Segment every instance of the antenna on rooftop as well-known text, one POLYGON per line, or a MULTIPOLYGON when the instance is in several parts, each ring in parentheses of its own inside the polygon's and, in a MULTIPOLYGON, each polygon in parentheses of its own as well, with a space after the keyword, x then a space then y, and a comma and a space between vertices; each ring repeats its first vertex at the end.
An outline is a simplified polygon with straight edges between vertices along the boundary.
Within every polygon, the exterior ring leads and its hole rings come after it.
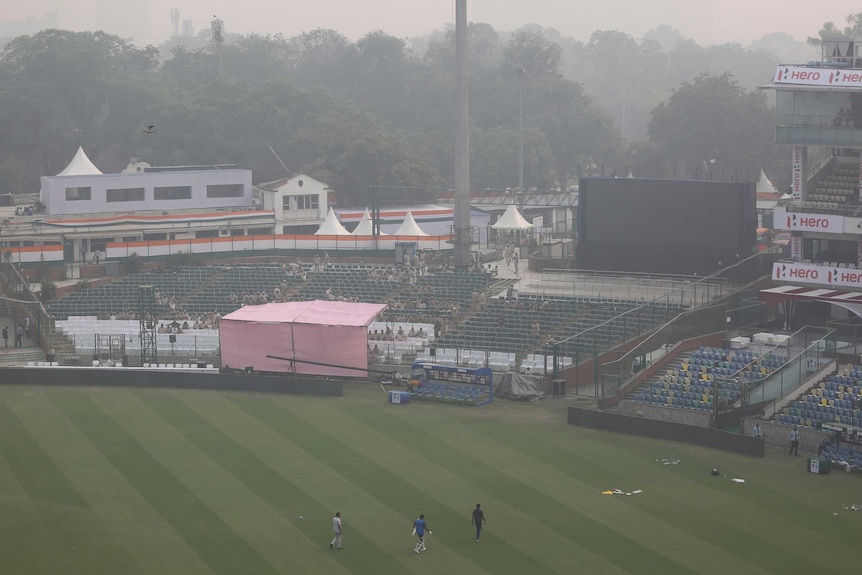
POLYGON ((271 152, 285 170, 288 176, 292 176, 292 173, 282 160, 274 150, 271 146, 272 145, 267 144, 267 146, 271 152))
POLYGON ((182 20, 182 36, 187 37, 194 37, 194 25, 193 20, 189 19, 182 20))
POLYGON ((173 8, 170 10, 171 24, 171 37, 175 38, 179 36, 179 24, 180 20, 179 11, 177 8, 173 8))
POLYGON ((214 15, 211 22, 212 40, 215 44, 218 63, 218 75, 221 76, 222 72, 222 66, 221 47, 225 40, 224 29, 224 21, 214 15))

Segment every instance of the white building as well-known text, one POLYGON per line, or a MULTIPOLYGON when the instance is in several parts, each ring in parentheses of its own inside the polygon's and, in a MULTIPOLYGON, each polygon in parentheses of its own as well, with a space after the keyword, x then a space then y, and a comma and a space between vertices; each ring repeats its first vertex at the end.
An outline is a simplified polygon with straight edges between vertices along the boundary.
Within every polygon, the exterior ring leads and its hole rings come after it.
POLYGON ((781 65, 776 69, 771 83, 763 88, 776 91, 776 143, 786 146, 791 159, 791 192, 774 211, 774 229, 791 233, 789 258, 774 264, 772 278, 776 286, 760 292, 763 300, 784 305, 787 327, 791 326, 790 317, 833 319, 862 316, 862 56, 862 40, 841 39, 822 41, 823 61, 798 65, 781 65))
POLYGON ((175 168, 148 168, 142 172, 115 174, 104 174, 97 169, 79 146, 78 152, 65 170, 56 176, 45 176, 41 178, 40 200, 49 216, 76 214, 98 214, 124 212, 171 212, 190 209, 208 211, 252 207, 252 171, 242 169, 220 169, 199 167, 175 168))
POLYGON ((255 200, 260 209, 272 211, 275 216, 275 233, 289 235, 309 235, 315 233, 326 216, 330 191, 326 184, 304 174, 298 174, 275 181, 257 185, 254 190, 255 200))

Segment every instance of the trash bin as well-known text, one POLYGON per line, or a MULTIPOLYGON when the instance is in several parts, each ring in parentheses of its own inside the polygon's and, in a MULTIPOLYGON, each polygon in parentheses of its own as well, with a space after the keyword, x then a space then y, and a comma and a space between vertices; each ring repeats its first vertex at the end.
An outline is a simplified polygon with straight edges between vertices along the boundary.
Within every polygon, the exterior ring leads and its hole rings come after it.
POLYGON ((553 379, 552 382, 552 397, 559 398, 566 396, 566 379, 553 379))
POLYGON ((829 474, 831 470, 831 461, 826 459, 822 459, 814 457, 808 457, 808 472, 816 474, 829 474))
POLYGON ((410 403, 410 393, 403 391, 388 391, 388 402, 391 404, 405 404, 410 403))

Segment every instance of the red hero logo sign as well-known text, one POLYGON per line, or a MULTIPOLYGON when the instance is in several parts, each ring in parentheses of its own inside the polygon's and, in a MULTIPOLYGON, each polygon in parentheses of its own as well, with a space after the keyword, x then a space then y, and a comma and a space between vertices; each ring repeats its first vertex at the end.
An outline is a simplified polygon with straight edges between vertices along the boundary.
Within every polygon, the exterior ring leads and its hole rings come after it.
POLYGON ((830 229, 830 220, 827 218, 809 215, 787 214, 787 225, 788 229, 825 230, 830 229))

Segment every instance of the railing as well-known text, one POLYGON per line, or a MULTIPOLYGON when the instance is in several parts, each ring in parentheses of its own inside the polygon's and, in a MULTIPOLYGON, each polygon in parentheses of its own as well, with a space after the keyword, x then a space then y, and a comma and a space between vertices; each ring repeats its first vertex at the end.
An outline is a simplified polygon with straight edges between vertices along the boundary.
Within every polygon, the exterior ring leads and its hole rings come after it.
MULTIPOLYGON (((646 308, 650 307, 654 310, 657 306, 670 310, 673 305, 680 304, 694 310, 717 299, 736 293, 742 286, 772 273, 772 264, 781 254, 781 248, 771 248, 771 249, 748 257, 711 275, 675 289, 651 300, 645 302, 641 305, 599 325, 594 326, 557 343, 562 344, 595 334, 621 320, 625 322, 625 317, 640 313, 646 308)), ((611 348, 624 342, 620 340, 611 341, 611 348)), ((664 320, 671 320, 669 315, 664 320)))
MULTIPOLYGON (((634 368, 637 361, 651 353, 683 340, 724 331, 726 318, 726 304, 720 304, 682 313, 666 323, 655 332, 631 350, 622 354, 619 358, 602 364, 599 371, 600 382, 596 392, 599 399, 616 395, 638 376, 639 371, 634 368)), ((641 362, 641 369, 648 366, 641 362)))
POLYGON ((755 388, 744 393, 741 405, 743 416, 747 415, 745 406, 757 405, 758 411, 763 409, 766 402, 775 402, 785 397, 807 382, 811 376, 832 361, 831 355, 835 350, 834 330, 827 328, 805 327, 792 334, 788 345, 776 346, 762 354, 761 357, 769 357, 774 354, 788 355, 788 362, 770 374, 755 388))
POLYGON ((816 161, 810 164, 806 174, 806 181, 810 181, 831 161, 834 156, 834 148, 826 148, 825 153, 819 157, 816 161))
POLYGON ((9 306, 14 310, 16 321, 25 316, 30 318, 32 338, 37 346, 41 347, 48 353, 51 349, 51 338, 54 331, 53 320, 47 312, 44 306, 37 296, 31 291, 29 283, 22 278, 15 266, 9 263, 2 263, 0 267, 0 273, 8 293, 12 297, 8 302, 9 306))
POLYGON ((806 128, 810 127, 827 128, 855 129, 853 118, 850 114, 840 116, 837 112, 833 114, 779 114, 776 118, 777 125, 783 127, 801 127, 806 128))

